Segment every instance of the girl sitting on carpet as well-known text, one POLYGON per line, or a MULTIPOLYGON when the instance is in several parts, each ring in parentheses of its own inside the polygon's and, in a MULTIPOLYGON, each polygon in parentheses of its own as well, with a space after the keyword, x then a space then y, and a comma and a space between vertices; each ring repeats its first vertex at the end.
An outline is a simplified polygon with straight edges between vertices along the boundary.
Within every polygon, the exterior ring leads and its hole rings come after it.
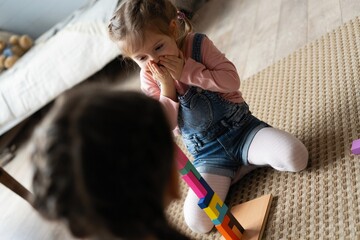
MULTIPOLYGON (((308 158, 308 152, 306 148, 297 138, 286 132, 272 127, 252 115, 247 104, 239 91, 240 81, 236 68, 214 45, 212 41, 205 35, 192 32, 191 24, 185 15, 176 9, 174 5, 168 0, 126 0, 116 11, 109 24, 109 36, 120 48, 124 56, 128 57, 135 61, 141 69, 140 74, 141 88, 144 93, 160 101, 166 109, 167 115, 173 130, 178 126, 185 144, 194 158, 194 165, 208 183, 223 201, 226 197, 230 186, 248 172, 258 166, 270 166, 280 171, 299 172, 307 166, 308 158)), ((193 231, 202 233, 209 232, 214 225, 205 213, 197 205, 199 198, 190 190, 185 201, 184 209, 185 221, 193 231)))
POLYGON ((182 240, 189 239, 171 228, 165 218, 164 208, 174 199, 179 197, 178 172, 174 163, 174 144, 169 124, 160 103, 138 92, 120 92, 101 87, 94 87, 68 92, 58 99, 48 115, 34 133, 34 152, 32 157, 35 167, 33 182, 34 197, 33 205, 44 216, 49 219, 65 221, 74 236, 101 239, 174 239, 182 240))

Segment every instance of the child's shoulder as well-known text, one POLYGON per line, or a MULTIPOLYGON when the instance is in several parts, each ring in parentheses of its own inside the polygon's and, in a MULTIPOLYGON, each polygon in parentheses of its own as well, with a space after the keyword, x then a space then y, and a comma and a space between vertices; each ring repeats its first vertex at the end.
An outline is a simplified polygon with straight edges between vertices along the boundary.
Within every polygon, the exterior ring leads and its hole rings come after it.
POLYGON ((207 35, 205 33, 197 32, 191 32, 187 34, 186 38, 188 41, 192 41, 193 40, 195 36, 202 36, 207 38, 207 35))
POLYGON ((195 37, 198 38, 200 37, 202 40, 201 42, 206 45, 207 44, 208 44, 209 39, 206 34, 198 32, 189 32, 186 37, 184 49, 186 51, 184 52, 185 56, 191 56, 192 54, 195 37))

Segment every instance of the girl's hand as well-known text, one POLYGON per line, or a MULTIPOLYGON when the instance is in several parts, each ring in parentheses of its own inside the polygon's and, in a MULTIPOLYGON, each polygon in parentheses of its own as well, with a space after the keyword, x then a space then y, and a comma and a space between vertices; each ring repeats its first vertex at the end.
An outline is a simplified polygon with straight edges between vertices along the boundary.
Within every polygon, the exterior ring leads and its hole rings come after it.
POLYGON ((160 83, 161 94, 171 99, 176 102, 177 101, 177 97, 175 84, 174 80, 170 74, 166 67, 160 65, 160 67, 157 63, 153 62, 149 62, 147 65, 148 70, 151 72, 153 78, 160 83))
POLYGON ((179 56, 170 55, 162 56, 158 59, 160 59, 159 63, 165 67, 167 67, 166 68, 172 77, 172 78, 176 80, 180 80, 181 75, 183 70, 184 64, 184 60, 183 55, 181 51, 178 52, 180 52, 179 56))
POLYGON ((153 78, 157 81, 161 83, 163 85, 173 84, 173 80, 174 81, 171 75, 167 69, 166 68, 166 67, 160 65, 154 62, 149 62, 147 65, 148 71, 149 69, 151 73, 153 78))

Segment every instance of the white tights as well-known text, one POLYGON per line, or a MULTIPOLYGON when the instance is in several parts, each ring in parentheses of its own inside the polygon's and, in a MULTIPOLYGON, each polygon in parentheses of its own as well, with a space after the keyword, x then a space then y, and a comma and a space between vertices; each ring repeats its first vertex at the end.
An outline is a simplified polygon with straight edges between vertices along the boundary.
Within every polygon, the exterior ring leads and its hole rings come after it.
MULTIPOLYGON (((206 181, 224 202, 231 184, 239 180, 248 173, 259 166, 270 166, 275 169, 281 171, 299 172, 307 166, 308 160, 308 152, 305 146, 296 138, 287 132, 273 128, 262 128, 255 136, 249 148, 248 157, 248 161, 251 165, 245 166, 241 166, 233 180, 229 177, 218 175, 205 173, 201 174, 206 181)), ((214 225, 206 214, 197 204, 199 199, 190 188, 184 204, 184 214, 185 220, 190 229, 198 233, 206 233, 210 231, 214 225)))

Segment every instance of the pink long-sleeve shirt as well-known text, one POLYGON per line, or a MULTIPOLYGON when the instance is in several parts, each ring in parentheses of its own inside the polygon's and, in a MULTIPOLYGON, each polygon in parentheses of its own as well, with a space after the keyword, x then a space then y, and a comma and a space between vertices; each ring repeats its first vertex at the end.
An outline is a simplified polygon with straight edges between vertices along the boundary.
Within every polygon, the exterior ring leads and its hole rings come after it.
MULTIPOLYGON (((201 48, 201 63, 191 58, 194 33, 189 33, 185 40, 183 54, 185 61, 183 70, 180 79, 175 81, 176 90, 179 95, 183 95, 188 90, 190 86, 195 86, 207 90, 219 93, 223 98, 235 103, 242 103, 244 100, 240 91, 240 79, 235 66, 232 62, 227 59, 223 53, 219 51, 210 39, 206 37, 203 38, 201 48)), ((172 129, 177 128, 177 120, 179 104, 178 102, 162 95, 160 88, 156 80, 154 80, 150 74, 143 70, 140 71, 141 90, 146 94, 158 100, 163 104, 172 129)))

